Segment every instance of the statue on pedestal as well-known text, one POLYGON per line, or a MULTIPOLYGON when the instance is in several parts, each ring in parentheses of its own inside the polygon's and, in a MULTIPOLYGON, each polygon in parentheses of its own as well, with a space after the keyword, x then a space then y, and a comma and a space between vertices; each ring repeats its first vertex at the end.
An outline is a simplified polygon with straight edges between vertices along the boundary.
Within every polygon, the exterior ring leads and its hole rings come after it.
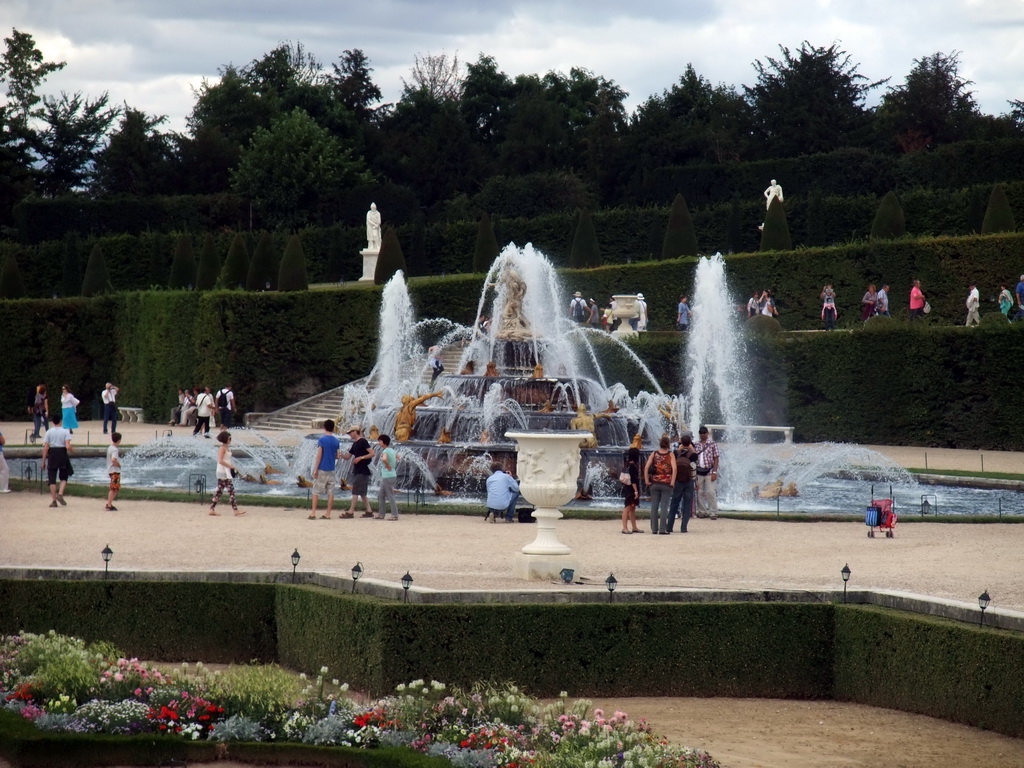
POLYGON ((367 246, 366 251, 379 252, 381 245, 381 216, 377 208, 375 203, 371 203, 370 208, 366 215, 367 246))
POLYGON ((441 397, 444 393, 440 391, 434 393, 429 393, 416 398, 409 395, 402 396, 402 407, 396 415, 395 420, 395 436, 399 442, 406 442, 411 438, 416 418, 416 408, 425 403, 428 399, 441 397))

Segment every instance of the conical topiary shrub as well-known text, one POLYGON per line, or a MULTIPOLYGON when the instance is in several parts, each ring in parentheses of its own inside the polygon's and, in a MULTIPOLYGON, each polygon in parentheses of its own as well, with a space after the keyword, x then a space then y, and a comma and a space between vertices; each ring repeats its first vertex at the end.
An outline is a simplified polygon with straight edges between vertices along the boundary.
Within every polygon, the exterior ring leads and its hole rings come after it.
POLYGON ((767 211, 761 235, 760 251, 792 250, 792 242, 783 203, 776 197, 774 197, 767 211))
POLYGON ((277 282, 279 267, 270 233, 264 230, 261 234, 250 265, 246 283, 246 289, 252 291, 272 290, 277 288, 277 282))
POLYGON ((105 258, 101 247, 98 242, 91 251, 84 274, 81 295, 85 297, 91 297, 111 290, 110 278, 105 262, 105 258))
POLYGON ((673 201, 662 246, 661 259, 673 259, 685 256, 696 256, 698 251, 696 235, 692 219, 683 195, 678 192, 673 201))
POLYGON ((477 273, 487 272, 491 265, 498 256, 500 251, 489 214, 485 211, 480 217, 473 257, 473 271, 477 273))
POLYGON ((985 213, 982 225, 981 234, 991 234, 1005 232, 1014 232, 1016 228, 1014 216, 1002 184, 997 182, 993 187, 985 213))
POLYGON ((8 254, 3 267, 2 271, 0 271, 0 298, 7 299, 14 299, 23 297, 25 294, 25 286, 14 252, 8 254))
POLYGON ((374 284, 382 285, 389 281, 394 274, 401 270, 405 274, 406 266, 404 255, 396 233, 393 227, 388 225, 383 235, 374 275, 374 284))
POLYGON ((275 282, 278 290, 283 291, 308 290, 308 278, 304 253, 299 235, 294 234, 289 237, 279 269, 279 273, 275 282))
POLYGON ((569 261, 569 267, 574 268, 587 268, 600 266, 601 260, 599 244, 591 215, 588 210, 578 210, 577 215, 578 222, 572 244, 569 261))
POLYGON ((187 235, 181 235, 176 242, 168 283, 168 287, 173 290, 190 290, 195 287, 196 279, 196 262, 193 248, 187 235))
POLYGON ((219 257, 217 253, 215 241, 211 233, 206 233, 198 264, 196 283, 196 290, 210 290, 216 287, 217 282, 221 267, 219 257))
POLYGON ((871 239, 891 239, 901 237, 906 234, 904 212, 894 192, 890 190, 881 202, 871 228, 870 235, 871 239))
POLYGON ((234 238, 229 249, 228 254, 220 274, 220 287, 228 289, 237 289, 244 288, 249 273, 249 256, 244 237, 239 233, 234 238))

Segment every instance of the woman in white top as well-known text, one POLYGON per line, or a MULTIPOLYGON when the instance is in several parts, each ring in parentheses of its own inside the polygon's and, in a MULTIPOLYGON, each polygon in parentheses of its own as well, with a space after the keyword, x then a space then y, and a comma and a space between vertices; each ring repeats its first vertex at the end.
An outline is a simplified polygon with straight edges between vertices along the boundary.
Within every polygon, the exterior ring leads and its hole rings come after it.
POLYGON ((68 386, 64 385, 62 388, 61 401, 63 427, 71 431, 79 427, 75 410, 80 401, 71 393, 68 386))
POLYGON ((232 439, 230 433, 225 431, 218 434, 216 439, 221 443, 218 453, 216 472, 217 484, 217 490, 213 497, 209 515, 219 516, 215 509, 220 498, 225 489, 228 491, 230 502, 235 516, 240 516, 247 513, 238 510, 233 484, 233 478, 237 473, 236 467, 233 465, 230 444, 232 439))

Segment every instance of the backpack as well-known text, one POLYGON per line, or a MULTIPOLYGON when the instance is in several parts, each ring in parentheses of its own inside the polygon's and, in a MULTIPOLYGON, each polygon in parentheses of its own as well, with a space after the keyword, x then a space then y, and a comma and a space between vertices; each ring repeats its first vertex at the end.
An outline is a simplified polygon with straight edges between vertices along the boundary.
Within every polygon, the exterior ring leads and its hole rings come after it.
POLYGON ((228 399, 225 390, 221 390, 218 394, 217 399, 217 404, 219 408, 228 408, 228 399))
POLYGON ((573 302, 573 319, 578 322, 582 321, 584 319, 586 312, 586 304, 582 298, 576 298, 573 302))

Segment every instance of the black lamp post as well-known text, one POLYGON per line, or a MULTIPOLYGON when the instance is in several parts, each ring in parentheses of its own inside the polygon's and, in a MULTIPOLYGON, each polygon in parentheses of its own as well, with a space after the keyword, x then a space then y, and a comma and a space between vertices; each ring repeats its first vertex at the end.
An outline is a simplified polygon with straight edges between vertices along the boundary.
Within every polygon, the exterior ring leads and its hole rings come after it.
POLYGON ((841 571, 842 578, 844 586, 843 601, 844 605, 847 601, 847 583, 851 575, 851 571, 847 563, 841 571))
POLYGON ((408 602, 408 592, 413 582, 413 578, 408 571, 401 579, 402 587, 404 591, 404 602, 408 602))
POLYGON ((291 556, 291 562, 293 566, 293 584, 296 579, 296 572, 297 566, 301 558, 301 557, 296 547, 291 556))
POLYGON ((986 590, 978 597, 978 603, 981 610, 981 615, 979 623, 979 626, 983 626, 984 618, 984 613, 992 600, 986 590))
POLYGON ((613 598, 612 596, 617 586, 617 581, 611 572, 604 582, 609 593, 609 603, 611 603, 613 598))
POLYGON ((361 565, 361 562, 357 562, 351 570, 352 580, 352 592, 354 595, 356 584, 360 578, 363 572, 363 569, 361 565))
POLYGON ((108 543, 101 552, 101 555, 104 562, 104 577, 107 578, 108 574, 109 561, 110 561, 113 555, 113 551, 110 548, 108 543))

